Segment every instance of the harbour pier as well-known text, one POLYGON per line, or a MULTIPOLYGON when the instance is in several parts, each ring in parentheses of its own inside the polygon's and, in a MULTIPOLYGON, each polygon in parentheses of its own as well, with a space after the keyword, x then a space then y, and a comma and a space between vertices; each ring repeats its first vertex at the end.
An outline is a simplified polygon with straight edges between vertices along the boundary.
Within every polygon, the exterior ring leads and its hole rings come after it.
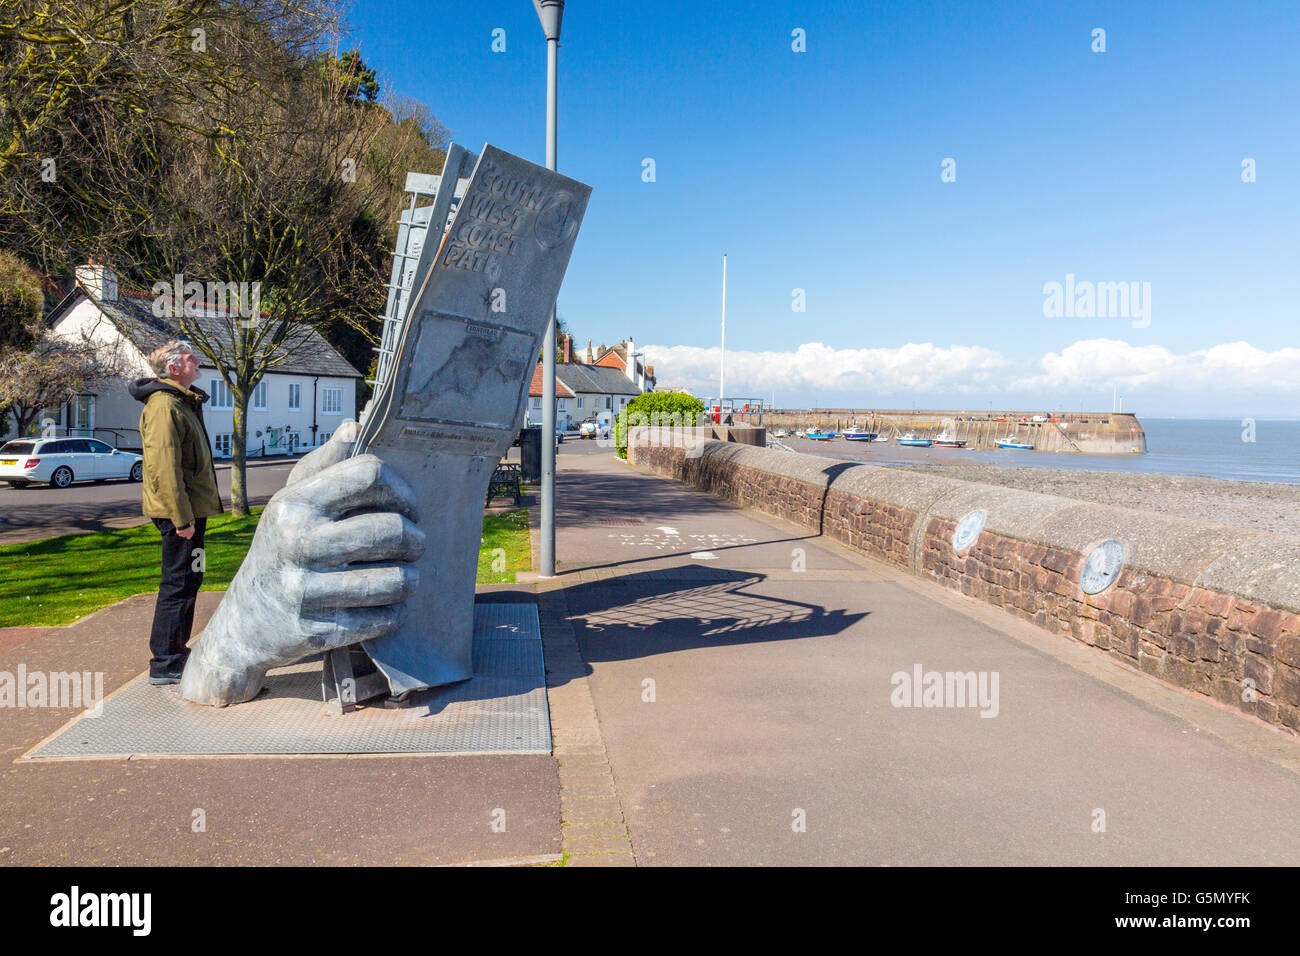
POLYGON ((778 429, 789 430, 828 429, 838 432, 853 427, 874 431, 891 438, 910 432, 925 438, 933 438, 943 432, 965 441, 972 449, 994 449, 997 441, 1010 437, 1033 444, 1035 451, 1094 454, 1143 454, 1147 449, 1145 432, 1135 414, 1126 412, 1051 412, 1016 410, 995 411, 874 409, 870 408, 816 408, 812 409, 776 409, 765 411, 763 424, 771 431, 778 429))

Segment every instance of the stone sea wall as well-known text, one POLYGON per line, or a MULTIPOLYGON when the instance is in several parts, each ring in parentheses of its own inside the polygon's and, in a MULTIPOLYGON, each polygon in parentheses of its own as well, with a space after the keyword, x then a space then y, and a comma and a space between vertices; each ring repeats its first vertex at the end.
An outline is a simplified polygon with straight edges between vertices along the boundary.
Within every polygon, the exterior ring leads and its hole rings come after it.
POLYGON ((1300 550, 1299 538, 1224 526, 1138 510, 776 450, 712 441, 674 447, 634 428, 628 458, 637 467, 679 480, 725 499, 819 531, 864 554, 916 574, 1100 650, 1146 674, 1204 696, 1291 732, 1300 732, 1300 550), (1085 594, 1079 579, 1089 555, 1107 539, 1123 542, 1126 560, 1115 581, 1097 594, 1085 594), (958 552, 952 539, 960 521, 978 509, 986 515, 975 543, 958 552))

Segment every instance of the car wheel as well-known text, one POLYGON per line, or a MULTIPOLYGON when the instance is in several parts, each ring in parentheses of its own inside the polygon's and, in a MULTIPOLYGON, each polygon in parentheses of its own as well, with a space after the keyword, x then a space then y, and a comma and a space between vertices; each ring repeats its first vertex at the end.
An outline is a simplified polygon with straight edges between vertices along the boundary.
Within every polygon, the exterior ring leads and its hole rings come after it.
POLYGON ((143 477, 142 462, 137 461, 132 468, 129 475, 129 480, 133 482, 141 482, 143 477))
POLYGON ((72 470, 64 465, 55 470, 51 477, 50 483, 52 487, 65 488, 69 486, 73 482, 74 476, 72 470))

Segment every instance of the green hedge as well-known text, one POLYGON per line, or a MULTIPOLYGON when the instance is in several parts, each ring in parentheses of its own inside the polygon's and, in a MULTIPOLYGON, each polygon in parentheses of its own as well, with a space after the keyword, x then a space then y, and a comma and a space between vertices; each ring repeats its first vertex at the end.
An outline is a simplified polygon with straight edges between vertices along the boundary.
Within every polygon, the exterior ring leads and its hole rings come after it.
POLYGON ((685 393, 654 392, 640 394, 628 402, 616 420, 616 446, 619 457, 627 458, 627 423, 630 416, 634 425, 663 425, 678 424, 689 427, 695 426, 701 422, 700 416, 705 412, 705 405, 700 399, 685 393))

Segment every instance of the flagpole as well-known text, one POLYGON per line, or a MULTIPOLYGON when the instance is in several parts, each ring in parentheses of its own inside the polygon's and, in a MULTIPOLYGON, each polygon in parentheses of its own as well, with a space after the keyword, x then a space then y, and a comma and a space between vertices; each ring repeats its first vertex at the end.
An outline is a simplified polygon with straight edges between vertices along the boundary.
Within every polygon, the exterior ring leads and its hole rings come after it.
POLYGON ((718 413, 720 423, 722 419, 725 394, 725 328, 726 306, 726 276, 727 256, 724 252, 723 261, 722 294, 721 350, 720 363, 719 406, 718 413))

